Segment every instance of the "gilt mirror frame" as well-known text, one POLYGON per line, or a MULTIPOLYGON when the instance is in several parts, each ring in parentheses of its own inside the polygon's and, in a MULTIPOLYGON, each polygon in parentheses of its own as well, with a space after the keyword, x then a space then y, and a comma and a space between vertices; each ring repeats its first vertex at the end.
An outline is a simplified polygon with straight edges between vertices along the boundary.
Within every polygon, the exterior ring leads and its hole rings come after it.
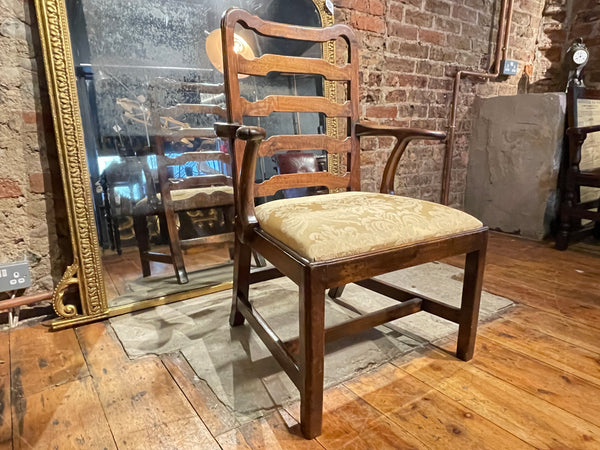
MULTIPOLYGON (((117 307, 110 307, 107 300, 98 236, 95 224, 93 203, 78 95, 66 4, 66 0, 35 0, 35 4, 39 29, 61 171, 74 262, 68 266, 54 291, 53 306, 58 317, 51 325, 52 329, 59 329, 106 318, 129 312, 191 298, 232 288, 232 280, 205 288, 184 291, 117 307), (78 290, 79 300, 72 304, 65 294, 69 288, 78 290)), ((331 0, 313 0, 321 18, 322 27, 334 24, 333 7, 331 0)), ((323 58, 335 64, 335 41, 323 44, 323 58)), ((324 81, 324 92, 330 99, 336 99, 337 95, 335 82, 324 81)), ((337 119, 327 119, 327 133, 334 136, 339 132, 337 119)), ((341 170, 338 158, 329 157, 328 170, 337 173, 341 170)))

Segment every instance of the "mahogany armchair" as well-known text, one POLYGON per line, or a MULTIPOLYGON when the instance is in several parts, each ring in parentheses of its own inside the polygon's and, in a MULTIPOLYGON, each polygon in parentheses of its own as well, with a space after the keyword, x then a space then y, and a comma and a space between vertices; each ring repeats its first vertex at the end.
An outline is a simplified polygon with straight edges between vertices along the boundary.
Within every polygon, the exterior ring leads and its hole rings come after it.
POLYGON ((426 311, 458 324, 457 356, 466 361, 473 356, 488 230, 475 218, 463 212, 430 202, 394 195, 394 175, 403 152, 410 141, 417 139, 441 140, 446 136, 443 132, 362 124, 358 123, 358 57, 356 36, 348 26, 340 25, 324 28, 310 28, 268 22, 239 9, 229 9, 222 18, 222 25, 228 124, 216 124, 217 135, 231 139, 235 158, 234 183, 236 215, 233 300, 230 321, 231 326, 239 326, 248 321, 299 390, 301 399, 301 431, 307 439, 321 434, 323 397, 324 347, 326 342, 376 326, 419 311, 426 311), (372 277, 457 254, 467 254, 461 307, 457 308, 394 286, 372 277), (342 65, 331 64, 323 59, 266 55, 249 61, 233 52, 235 26, 241 26, 260 35, 323 43, 342 38, 348 46, 349 61, 342 65), (249 301, 249 285, 280 276, 287 276, 299 286, 299 338, 284 343, 249 301), (319 75, 327 80, 347 83, 346 101, 336 102, 324 97, 272 95, 252 102, 240 95, 239 74, 262 76, 273 72, 284 74, 307 73, 319 75), (303 151, 316 149, 347 157, 347 173, 313 172, 280 174, 257 185, 254 177, 257 158, 285 151, 303 151), (318 112, 348 121, 347 133, 339 138, 323 134, 273 135, 265 140, 266 131, 259 127, 242 125, 248 117, 291 111, 318 112), (330 295, 339 295, 339 287, 352 282, 396 300, 398 304, 326 329, 324 325, 325 292, 331 288, 330 295), (360 192, 359 136, 393 136, 397 143, 387 163, 380 192, 360 192), (326 186, 330 193, 305 197, 280 199, 255 206, 255 197, 271 195, 280 189, 326 186), (274 267, 250 271, 251 250, 261 253, 274 267))
POLYGON ((565 135, 565 143, 559 179, 560 203, 559 219, 560 225, 556 240, 556 248, 560 250, 566 250, 570 241, 587 234, 591 231, 596 239, 600 239, 600 197, 596 189, 600 187, 600 136, 600 118, 594 116, 595 111, 600 105, 600 90, 593 90, 572 83, 567 90, 567 129, 565 135), (582 218, 593 221, 588 225, 582 226, 582 218), (591 157, 590 153, 595 154, 596 158, 591 157))

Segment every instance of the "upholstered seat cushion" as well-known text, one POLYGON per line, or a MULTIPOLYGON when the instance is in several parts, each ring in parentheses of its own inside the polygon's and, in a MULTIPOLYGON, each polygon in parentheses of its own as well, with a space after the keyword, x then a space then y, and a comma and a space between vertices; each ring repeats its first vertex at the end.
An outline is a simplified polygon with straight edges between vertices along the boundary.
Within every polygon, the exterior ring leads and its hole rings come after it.
POLYGON ((262 229, 311 261, 322 261, 390 248, 395 248, 480 228, 482 224, 479 220, 461 211, 435 203, 405 197, 376 193, 356 192, 339 193, 272 201, 256 207, 256 216, 262 229))
MULTIPOLYGON (((187 189, 171 190, 171 198, 175 205, 175 210, 185 209, 189 209, 195 205, 189 204, 195 200, 194 197, 202 195, 203 196, 209 196, 226 195, 231 197, 231 203, 233 203, 233 187, 229 186, 208 186, 210 187, 193 188, 187 189)), ((135 207, 136 212, 139 213, 147 212, 152 208, 146 196, 138 202, 135 207)), ((161 195, 159 192, 156 196, 158 201, 161 202, 161 195)), ((196 206, 200 207, 201 205, 196 206)))

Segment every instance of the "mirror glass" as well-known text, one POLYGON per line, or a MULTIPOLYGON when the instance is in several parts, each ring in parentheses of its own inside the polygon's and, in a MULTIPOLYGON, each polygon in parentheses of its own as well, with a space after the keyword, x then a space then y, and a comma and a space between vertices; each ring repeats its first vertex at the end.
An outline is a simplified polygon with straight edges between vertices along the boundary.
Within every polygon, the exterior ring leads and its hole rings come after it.
MULTIPOLYGON (((321 26, 320 14, 312 0, 132 0, 66 0, 91 188, 93 195, 94 218, 102 257, 108 304, 112 308, 176 293, 194 291, 232 280, 233 216, 231 166, 226 142, 219 140, 213 133, 213 123, 226 118, 219 30, 220 17, 227 8, 234 6, 246 9, 265 19, 310 26, 321 26)), ((269 42, 239 31, 239 53, 249 58, 270 52, 321 57, 321 46, 269 42)), ((268 117, 260 124, 277 130, 276 134, 313 133, 322 132, 324 119, 313 117, 268 117)), ((322 80, 284 76, 276 86, 277 93, 315 95, 323 90, 322 80)), ((277 159, 267 158, 258 164, 257 179, 268 178, 279 170, 277 159)), ((260 98, 263 86, 245 79, 243 84, 247 97, 260 98)))

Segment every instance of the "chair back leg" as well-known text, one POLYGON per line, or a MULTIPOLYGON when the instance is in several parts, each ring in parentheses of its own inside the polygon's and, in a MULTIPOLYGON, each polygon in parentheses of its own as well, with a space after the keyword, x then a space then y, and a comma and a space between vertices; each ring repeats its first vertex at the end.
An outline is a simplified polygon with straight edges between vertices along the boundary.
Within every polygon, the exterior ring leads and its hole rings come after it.
POLYGON ((470 360, 473 356, 475 345, 483 277, 485 262, 485 250, 479 250, 466 255, 460 317, 457 347, 457 357, 464 361, 470 360))
POLYGON ((300 286, 300 313, 299 334, 300 352, 299 356, 300 374, 301 418, 301 432, 307 439, 311 439, 321 434, 323 407, 324 354, 325 333, 324 328, 324 310, 325 288, 308 273, 300 286))
POLYGON ((142 273, 143 277, 147 277, 151 275, 150 262, 148 256, 148 252, 150 247, 149 240, 149 236, 147 223, 147 219, 145 215, 134 215, 133 219, 134 221, 134 230, 138 248, 140 257, 140 261, 142 269, 142 273))

